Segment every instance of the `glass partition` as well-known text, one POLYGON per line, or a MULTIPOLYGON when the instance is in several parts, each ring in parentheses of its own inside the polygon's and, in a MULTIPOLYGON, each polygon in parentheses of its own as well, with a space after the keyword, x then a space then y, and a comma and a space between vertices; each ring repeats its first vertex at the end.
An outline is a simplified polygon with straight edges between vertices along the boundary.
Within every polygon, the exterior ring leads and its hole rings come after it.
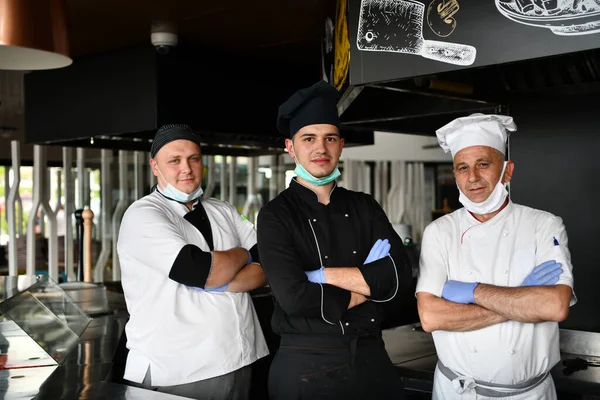
MULTIPOLYGON (((12 288, 12 294, 3 289, 2 301, 0 308, 3 318, 0 322, 0 333, 7 339, 5 332, 10 332, 7 349, 7 356, 12 362, 5 361, 5 365, 17 365, 21 367, 31 364, 36 366, 53 364, 49 357, 56 363, 61 363, 72 347, 76 345, 91 319, 58 285, 47 276, 38 276, 32 285, 24 289, 12 288)), ((7 280, 0 280, 2 288, 5 289, 7 280)), ((14 279, 16 277, 1 277, 14 279)), ((0 337, 0 347, 2 342, 2 337, 0 337)))

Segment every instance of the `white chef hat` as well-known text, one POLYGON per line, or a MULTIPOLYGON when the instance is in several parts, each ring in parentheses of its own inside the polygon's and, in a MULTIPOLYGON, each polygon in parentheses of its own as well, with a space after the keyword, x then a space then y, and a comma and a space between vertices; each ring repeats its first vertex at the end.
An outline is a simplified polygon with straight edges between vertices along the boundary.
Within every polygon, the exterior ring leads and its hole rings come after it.
POLYGON ((498 150, 503 154, 506 154, 506 143, 509 132, 514 132, 517 128, 511 116, 475 113, 466 117, 457 118, 436 131, 438 141, 445 153, 451 152, 453 158, 461 150, 467 147, 474 146, 488 146, 498 150))

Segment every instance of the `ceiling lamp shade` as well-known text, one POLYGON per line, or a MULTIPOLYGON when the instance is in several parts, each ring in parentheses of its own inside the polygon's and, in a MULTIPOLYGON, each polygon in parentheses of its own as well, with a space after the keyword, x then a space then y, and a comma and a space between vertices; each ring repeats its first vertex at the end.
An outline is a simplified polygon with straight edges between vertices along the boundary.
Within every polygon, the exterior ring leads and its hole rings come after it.
POLYGON ((69 55, 69 49, 63 0, 0 0, 0 69, 9 70, 40 70, 60 68, 68 66, 73 62, 69 55))

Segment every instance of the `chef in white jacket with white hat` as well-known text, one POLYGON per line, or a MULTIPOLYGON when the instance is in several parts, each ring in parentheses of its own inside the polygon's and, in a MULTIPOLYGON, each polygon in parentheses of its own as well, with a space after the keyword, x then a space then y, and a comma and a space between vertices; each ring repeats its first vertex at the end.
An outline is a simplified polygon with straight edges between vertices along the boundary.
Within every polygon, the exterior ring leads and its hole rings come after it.
POLYGON ((424 330, 432 333, 439 359, 434 378, 433 399, 557 399, 556 390, 549 372, 560 360, 558 323, 568 317, 569 307, 577 302, 573 290, 572 268, 565 227, 561 218, 547 212, 512 203, 505 188, 513 176, 514 162, 505 160, 508 133, 517 129, 510 116, 474 114, 453 121, 437 130, 439 145, 453 156, 454 172, 463 207, 432 222, 425 230, 422 242, 418 283, 416 288, 419 314, 424 330))

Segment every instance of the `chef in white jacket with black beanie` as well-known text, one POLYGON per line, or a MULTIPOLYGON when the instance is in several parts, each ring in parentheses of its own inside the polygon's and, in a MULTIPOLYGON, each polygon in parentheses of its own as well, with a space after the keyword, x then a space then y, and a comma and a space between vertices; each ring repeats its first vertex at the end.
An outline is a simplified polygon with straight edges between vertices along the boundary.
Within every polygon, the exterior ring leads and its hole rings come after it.
POLYGON ((201 198, 202 164, 199 139, 187 125, 165 125, 158 130, 152 145, 150 164, 158 183, 154 191, 131 205, 124 215, 120 228, 117 247, 121 268, 123 289, 130 318, 126 326, 128 354, 124 377, 134 385, 195 399, 244 400, 249 398, 251 379, 251 363, 268 354, 267 346, 248 291, 265 285, 266 280, 260 264, 254 226, 239 214, 235 207, 221 200, 201 198))
POLYGON ((547 212, 512 203, 506 188, 513 175, 514 163, 505 158, 508 134, 517 128, 510 116, 474 114, 453 121, 436 131, 440 146, 453 157, 454 173, 463 207, 432 222, 424 232, 421 249, 419 278, 416 290, 419 314, 424 330, 432 332, 439 360, 434 377, 433 399, 536 399, 553 400, 557 397, 550 371, 560 360, 558 323, 568 317, 569 307, 577 302, 573 290, 572 266, 565 227, 561 218, 547 212))

